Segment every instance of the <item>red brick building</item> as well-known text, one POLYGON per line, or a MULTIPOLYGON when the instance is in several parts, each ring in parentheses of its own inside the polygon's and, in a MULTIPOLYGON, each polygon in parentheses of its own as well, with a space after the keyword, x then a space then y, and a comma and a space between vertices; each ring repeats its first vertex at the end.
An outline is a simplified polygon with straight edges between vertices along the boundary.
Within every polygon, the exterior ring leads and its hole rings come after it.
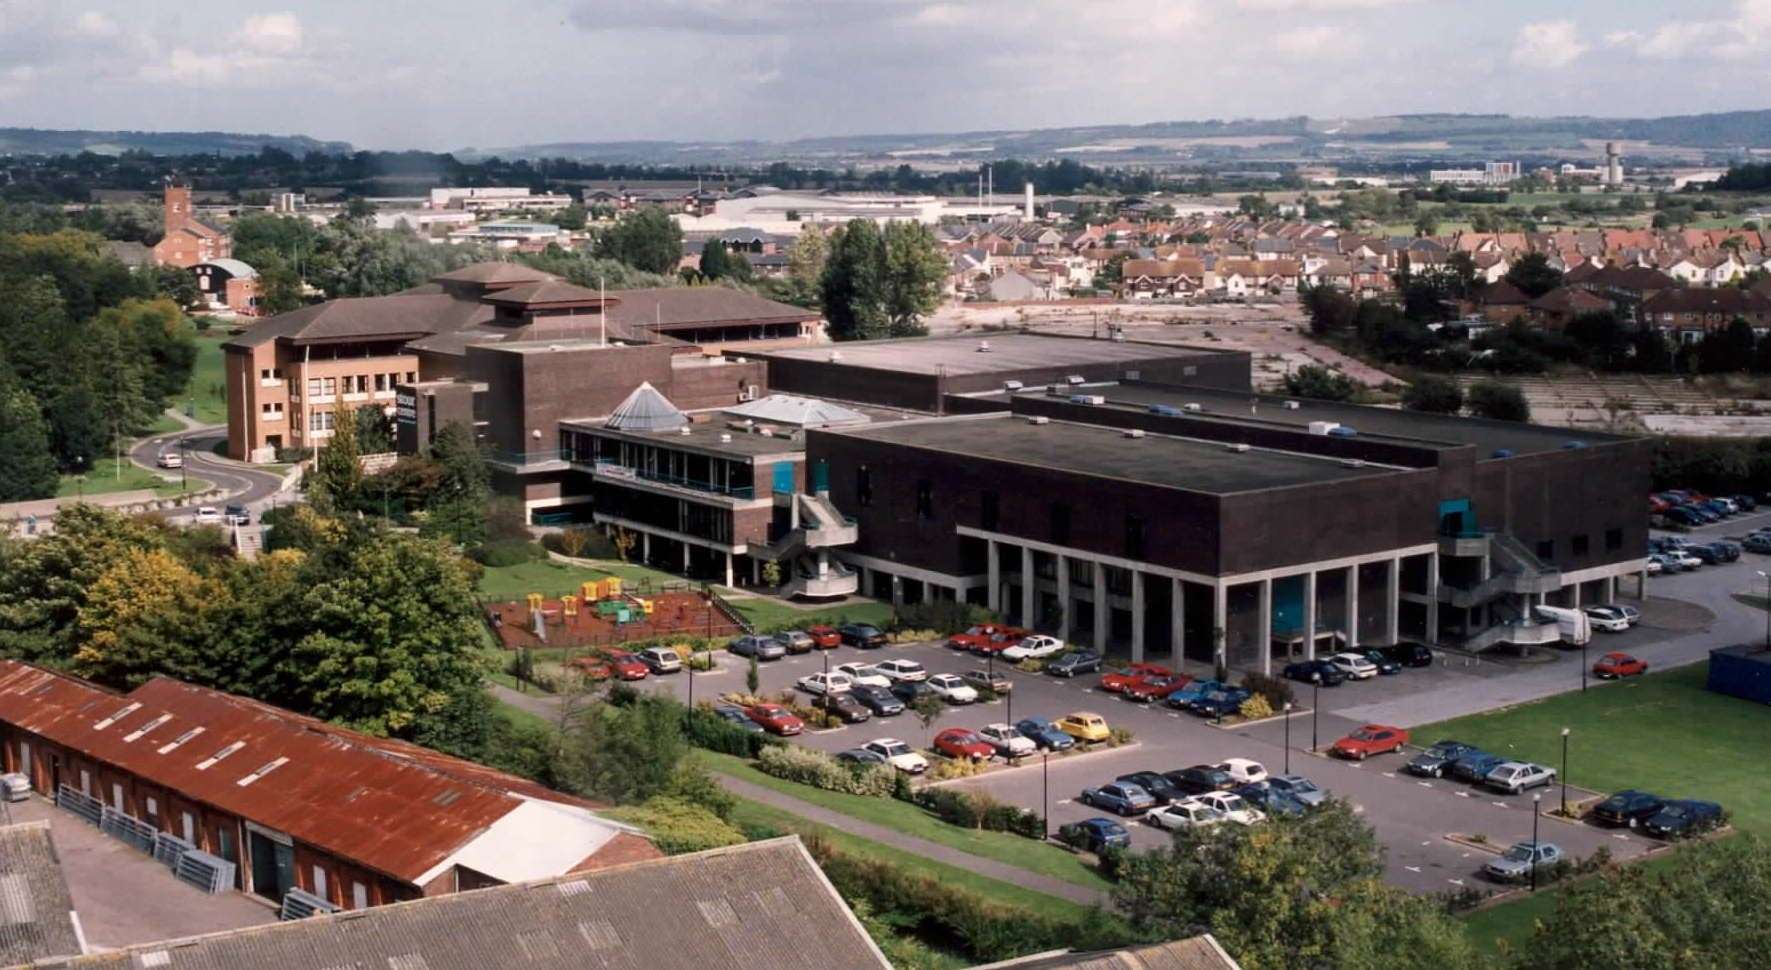
POLYGON ((164 204, 165 235, 152 249, 155 264, 189 269, 201 263, 232 257, 231 238, 226 232, 198 218, 192 209, 192 192, 189 186, 168 184, 165 189, 164 204))

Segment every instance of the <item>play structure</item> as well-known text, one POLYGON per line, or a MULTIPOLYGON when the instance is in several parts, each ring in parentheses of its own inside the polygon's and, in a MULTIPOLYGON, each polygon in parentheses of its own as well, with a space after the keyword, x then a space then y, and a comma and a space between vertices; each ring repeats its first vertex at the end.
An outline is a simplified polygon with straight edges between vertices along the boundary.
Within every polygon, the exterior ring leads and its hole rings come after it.
POLYGON ((643 595, 627 586, 619 576, 584 582, 576 593, 549 599, 538 593, 529 593, 522 602, 487 603, 488 620, 504 646, 508 649, 613 645, 675 634, 706 636, 735 635, 741 629, 725 605, 693 589, 669 590, 643 595))

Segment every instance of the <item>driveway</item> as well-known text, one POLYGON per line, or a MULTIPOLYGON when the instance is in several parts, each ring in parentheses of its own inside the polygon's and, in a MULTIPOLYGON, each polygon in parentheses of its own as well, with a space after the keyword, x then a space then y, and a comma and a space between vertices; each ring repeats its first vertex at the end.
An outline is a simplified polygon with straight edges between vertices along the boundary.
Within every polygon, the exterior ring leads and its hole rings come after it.
MULTIPOLYGON (((260 469, 221 457, 217 452, 227 436, 225 427, 210 426, 153 436, 136 443, 129 452, 130 460, 142 467, 157 471, 156 460, 161 450, 184 448, 185 470, 191 477, 209 481, 228 493, 225 502, 246 505, 256 511, 261 511, 280 494, 284 473, 260 469)), ((195 509, 178 509, 164 513, 169 520, 178 521, 190 518, 195 509)))

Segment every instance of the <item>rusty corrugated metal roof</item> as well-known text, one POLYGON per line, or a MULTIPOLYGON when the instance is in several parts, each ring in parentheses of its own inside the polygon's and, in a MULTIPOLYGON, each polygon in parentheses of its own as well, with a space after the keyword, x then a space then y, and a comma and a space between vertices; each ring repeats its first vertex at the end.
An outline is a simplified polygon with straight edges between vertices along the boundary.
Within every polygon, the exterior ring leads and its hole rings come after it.
POLYGON ((16 661, 0 660, 0 720, 195 800, 261 825, 401 881, 412 883, 529 797, 589 808, 594 804, 566 796, 529 781, 409 743, 364 735, 252 700, 159 677, 126 695, 16 661))

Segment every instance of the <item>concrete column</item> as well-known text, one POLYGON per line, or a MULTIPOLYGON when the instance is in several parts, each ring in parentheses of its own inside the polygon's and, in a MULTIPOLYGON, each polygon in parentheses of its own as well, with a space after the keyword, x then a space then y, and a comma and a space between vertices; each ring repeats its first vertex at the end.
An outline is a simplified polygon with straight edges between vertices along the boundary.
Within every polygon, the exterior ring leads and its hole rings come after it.
POLYGON ((1132 660, 1139 663, 1144 659, 1145 649, 1145 606, 1144 575, 1134 570, 1132 576, 1132 660))
POLYGON ((1105 652, 1110 630, 1110 608, 1105 576, 1105 566, 1097 561, 1092 563, 1093 583, 1093 646, 1098 651, 1105 652))
POLYGON ((1261 580, 1259 587, 1259 603, 1258 607, 1259 621, 1257 628, 1257 644, 1260 651, 1260 669, 1263 674, 1271 675, 1272 607, 1272 578, 1261 580))
POLYGON ((987 574, 988 578, 987 603, 987 608, 994 612, 1001 612, 1001 581, 998 543, 994 540, 987 540, 987 551, 988 561, 987 574))
POLYGON ((1069 558, 1059 552, 1056 556, 1056 580, 1058 604, 1060 612, 1060 618, 1058 638, 1069 642, 1071 634, 1071 608, 1069 574, 1068 568, 1069 558))
POLYGON ((1214 662, 1227 666, 1228 631, 1227 626, 1227 589, 1220 580, 1213 587, 1213 611, 1211 627, 1213 640, 1214 662))
POLYGON ((1646 597, 1646 586, 1648 574, 1645 568, 1637 574, 1638 586, 1637 597, 1638 601, 1645 601, 1646 597))
POLYGON ((733 567, 734 565, 732 553, 728 552, 724 553, 725 573, 725 581, 724 585, 729 588, 734 585, 733 567))
POLYGON ((1426 612, 1426 641, 1430 644, 1437 645, 1439 641, 1438 637, 1439 623, 1439 602, 1437 591, 1440 585, 1440 565, 1438 552, 1429 553, 1428 578, 1428 600, 1426 612))
POLYGON ((1311 570, 1303 575, 1303 602, 1302 617, 1304 641, 1304 654, 1307 659, 1316 659, 1316 643, 1317 607, 1316 600, 1317 592, 1315 571, 1311 570))
POLYGON ((750 559, 753 586, 760 586, 761 582, 760 565, 761 560, 753 555, 750 559))
POLYGON ((651 538, 650 533, 641 533, 642 539, 642 561, 649 564, 651 560, 651 538))
POLYGON ((1388 565, 1388 580, 1386 592, 1386 619, 1385 644, 1395 644, 1399 638, 1400 575, 1402 564, 1400 556, 1391 560, 1388 565))
POLYGON ((1581 583, 1577 582, 1570 585, 1571 592, 1570 595, 1570 608, 1578 610, 1581 606, 1581 598, 1582 592, 1581 587, 1581 583))
POLYGON ((1359 644, 1358 595, 1359 566, 1355 564, 1347 569, 1348 577, 1345 595, 1347 648, 1351 649, 1359 644))
POLYGON ((1617 589, 1618 585, 1617 578, 1614 574, 1613 576, 1607 578, 1605 582, 1605 603, 1610 604, 1615 603, 1617 596, 1617 589))
POLYGON ((1185 582, 1177 577, 1171 580, 1171 654, 1177 670, 1185 658, 1184 644, 1185 632, 1185 582))
POLYGON ((689 543, 683 541, 682 546, 682 570, 685 575, 689 573, 691 568, 691 547, 689 543))
POLYGON ((1035 614, 1037 599, 1034 565, 1034 554, 1031 547, 1023 546, 1021 552, 1021 626, 1032 629, 1037 619, 1035 614))

